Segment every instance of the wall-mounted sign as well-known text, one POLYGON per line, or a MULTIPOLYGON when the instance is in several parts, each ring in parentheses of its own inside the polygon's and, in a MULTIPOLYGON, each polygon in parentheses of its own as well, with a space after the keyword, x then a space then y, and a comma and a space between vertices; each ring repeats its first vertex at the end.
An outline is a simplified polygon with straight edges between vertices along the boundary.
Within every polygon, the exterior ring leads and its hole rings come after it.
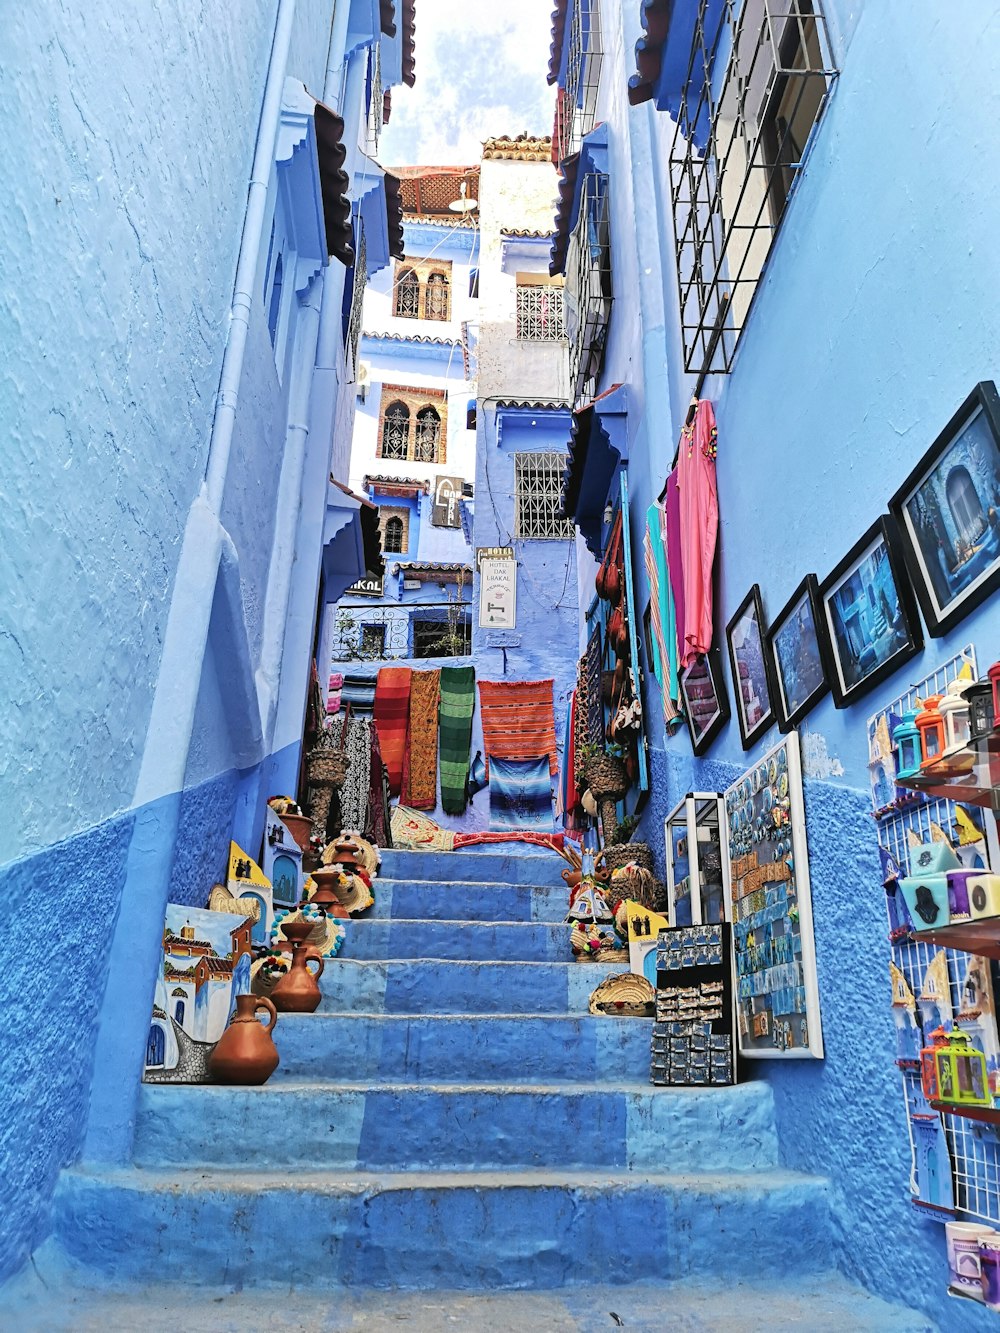
POLYGON ((482 560, 480 568, 480 589, 479 628, 512 629, 516 627, 516 561, 512 559, 495 559, 487 558, 482 560))
POLYGON ((476 547, 476 570, 481 570, 482 563, 485 559, 504 560, 515 560, 514 547, 508 546, 476 547))
POLYGON ((463 479, 459 477, 438 477, 434 483, 433 506, 431 516, 431 525, 455 528, 461 527, 460 503, 463 493, 463 479))
POLYGON ((370 576, 360 580, 347 589, 347 594, 382 598, 384 591, 384 576, 370 576))

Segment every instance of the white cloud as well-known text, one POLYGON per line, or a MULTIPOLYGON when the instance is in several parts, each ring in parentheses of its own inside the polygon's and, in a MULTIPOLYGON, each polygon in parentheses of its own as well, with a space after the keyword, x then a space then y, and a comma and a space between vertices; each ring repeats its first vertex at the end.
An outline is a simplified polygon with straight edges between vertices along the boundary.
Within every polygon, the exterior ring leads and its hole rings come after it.
POLYGON ((489 136, 527 132, 538 135, 551 134, 555 94, 546 82, 549 52, 552 3, 547 0, 416 0, 416 84, 412 90, 402 86, 392 90, 392 117, 384 131, 379 152, 380 161, 388 165, 472 164, 479 161, 482 141, 489 136))

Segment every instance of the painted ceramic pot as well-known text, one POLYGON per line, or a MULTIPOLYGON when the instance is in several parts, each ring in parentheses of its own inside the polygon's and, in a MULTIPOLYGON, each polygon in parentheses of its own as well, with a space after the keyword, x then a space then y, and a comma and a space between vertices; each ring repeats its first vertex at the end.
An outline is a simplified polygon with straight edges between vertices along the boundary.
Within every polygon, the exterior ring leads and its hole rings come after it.
MULTIPOLYGON (((324 970, 324 962, 312 945, 305 944, 302 940, 293 940, 293 952, 291 969, 276 983, 270 995, 274 1006, 280 1012, 313 1013, 321 1001, 322 995, 318 982, 324 970), (312 971, 308 965, 313 962, 317 963, 316 972, 312 971)), ((285 927, 285 933, 301 924, 313 927, 308 923, 294 923, 289 927, 285 927)))
POLYGON ((275 1005, 267 998, 251 994, 236 995, 236 1014, 216 1045, 209 1059, 209 1071, 216 1081, 224 1084, 253 1086, 264 1084, 279 1064, 279 1055, 271 1036, 276 1020, 275 1005), (262 1009, 268 1012, 270 1020, 266 1027, 257 1020, 256 1013, 262 1009))
POLYGON ((309 816, 298 814, 287 814, 279 816, 286 826, 300 849, 305 853, 309 851, 309 841, 312 828, 312 821, 309 816))

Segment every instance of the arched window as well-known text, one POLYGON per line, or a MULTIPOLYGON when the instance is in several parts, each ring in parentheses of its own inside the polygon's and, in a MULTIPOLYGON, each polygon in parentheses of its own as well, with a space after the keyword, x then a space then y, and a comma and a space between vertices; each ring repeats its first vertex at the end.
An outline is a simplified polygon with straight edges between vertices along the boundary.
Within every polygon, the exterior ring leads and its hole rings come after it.
POLYGON ((402 402, 397 400, 390 404, 384 415, 383 422, 380 454, 382 458, 406 460, 408 453, 410 414, 408 407, 402 402))
POLYGON ((395 291, 394 313, 396 317, 411 318, 419 318, 419 281, 415 272, 411 269, 404 269, 397 276, 395 291))
POLYGON ((402 518, 394 516, 388 519, 385 525, 383 536, 383 551, 387 554, 402 553, 404 549, 404 526, 402 518))
POLYGON ((447 277, 443 273, 434 272, 428 276, 425 293, 425 315, 427 319, 446 321, 449 319, 449 285, 447 277))
POLYGON ((441 419, 435 407, 428 406, 418 410, 416 418, 416 437, 414 455, 415 461, 434 463, 438 461, 438 451, 441 429, 441 419))
POLYGON ((146 1066, 158 1067, 164 1065, 165 1053, 165 1042, 164 1033, 161 1027, 154 1023, 149 1030, 146 1052, 146 1066))

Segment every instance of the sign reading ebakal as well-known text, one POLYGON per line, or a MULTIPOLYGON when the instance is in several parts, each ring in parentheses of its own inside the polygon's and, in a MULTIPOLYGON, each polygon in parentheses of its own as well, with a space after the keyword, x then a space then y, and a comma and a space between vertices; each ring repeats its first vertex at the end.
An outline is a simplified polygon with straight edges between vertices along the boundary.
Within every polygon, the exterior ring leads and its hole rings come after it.
POLYGON ((501 559, 483 558, 480 568, 479 628, 514 629, 516 624, 516 561, 512 559, 501 559))

